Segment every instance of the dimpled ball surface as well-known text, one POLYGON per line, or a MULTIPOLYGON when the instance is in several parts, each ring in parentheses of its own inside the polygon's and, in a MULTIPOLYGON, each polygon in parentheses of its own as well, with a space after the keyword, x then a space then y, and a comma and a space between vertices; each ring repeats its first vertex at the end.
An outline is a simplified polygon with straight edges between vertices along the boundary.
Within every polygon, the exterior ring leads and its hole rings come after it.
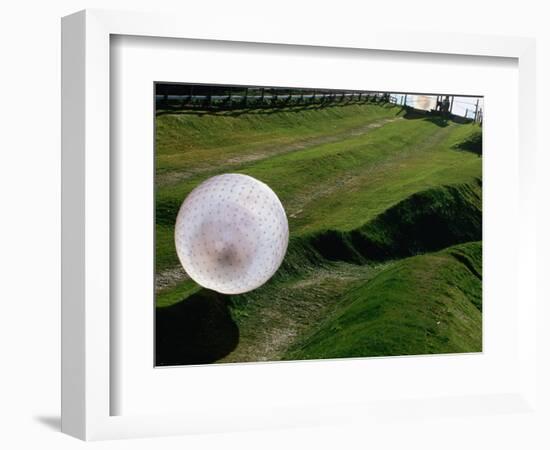
POLYGON ((283 206, 274 192, 265 184, 249 176, 240 174, 223 174, 208 179, 193 190, 182 203, 176 220, 175 233, 176 250, 181 263, 188 275, 201 286, 226 294, 236 294, 250 291, 264 284, 276 271, 282 262, 287 249, 289 232, 287 219, 283 206))

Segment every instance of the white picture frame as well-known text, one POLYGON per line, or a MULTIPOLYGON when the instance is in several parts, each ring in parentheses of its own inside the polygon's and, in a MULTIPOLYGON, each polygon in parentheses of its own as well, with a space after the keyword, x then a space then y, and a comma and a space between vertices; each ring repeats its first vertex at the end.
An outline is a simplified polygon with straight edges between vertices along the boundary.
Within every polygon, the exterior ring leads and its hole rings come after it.
MULTIPOLYGON (((534 259, 536 254, 534 187, 532 180, 535 169, 535 81, 535 47, 533 39, 425 33, 421 34, 386 32, 380 29, 354 30, 334 36, 321 32, 304 35, 290 29, 269 35, 254 27, 235 27, 229 24, 206 30, 200 23, 184 22, 169 15, 87 10, 65 17, 62 23, 62 306, 62 430, 66 433, 87 440, 155 436, 201 432, 315 424, 346 420, 372 420, 378 417, 394 417, 396 401, 401 400, 406 404, 407 416, 425 410, 444 415, 492 414, 507 409, 521 413, 536 410, 536 304, 534 259), (311 403, 301 407, 278 405, 270 410, 238 411, 220 404, 220 414, 187 412, 164 414, 132 414, 112 415, 112 394, 117 387, 110 376, 113 359, 111 338, 117 325, 111 319, 111 198, 110 186, 115 176, 110 167, 111 126, 110 121, 110 42, 113 35, 291 45, 328 48, 336 52, 347 49, 365 49, 381 51, 511 58, 518 61, 519 92, 518 109, 519 181, 517 185, 518 210, 518 244, 516 257, 517 295, 521 292, 517 318, 519 374, 514 389, 488 395, 479 394, 460 397, 411 399, 406 396, 386 401, 332 404, 329 411, 311 403)), ((273 366, 263 365, 262 372, 277 370, 273 366)), ((346 370, 353 370, 358 366, 348 366, 346 370)))

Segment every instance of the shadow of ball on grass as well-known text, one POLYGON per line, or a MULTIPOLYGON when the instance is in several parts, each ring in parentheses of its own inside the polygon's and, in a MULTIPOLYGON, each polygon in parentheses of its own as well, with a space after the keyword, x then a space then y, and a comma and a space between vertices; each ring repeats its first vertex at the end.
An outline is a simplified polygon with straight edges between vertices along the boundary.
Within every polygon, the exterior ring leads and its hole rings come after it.
POLYGON ((228 297, 213 291, 202 289, 201 290, 182 301, 169 307, 157 308, 155 318, 155 362, 157 366, 198 364, 213 363, 227 355, 236 348, 239 340, 239 330, 232 318, 228 306, 228 297))

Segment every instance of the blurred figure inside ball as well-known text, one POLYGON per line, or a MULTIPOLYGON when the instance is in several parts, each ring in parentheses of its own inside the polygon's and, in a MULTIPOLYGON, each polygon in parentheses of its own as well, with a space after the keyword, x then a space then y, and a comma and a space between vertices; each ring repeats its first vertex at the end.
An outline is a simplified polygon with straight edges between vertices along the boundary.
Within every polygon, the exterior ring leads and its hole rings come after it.
POLYGON ((202 286, 226 294, 237 294, 247 292, 257 288, 270 279, 280 266, 285 255, 288 243, 288 222, 283 206, 274 192, 264 183, 250 176, 239 174, 223 174, 208 179, 194 189, 185 199, 180 208, 175 224, 175 242, 177 254, 186 273, 196 282, 202 286))

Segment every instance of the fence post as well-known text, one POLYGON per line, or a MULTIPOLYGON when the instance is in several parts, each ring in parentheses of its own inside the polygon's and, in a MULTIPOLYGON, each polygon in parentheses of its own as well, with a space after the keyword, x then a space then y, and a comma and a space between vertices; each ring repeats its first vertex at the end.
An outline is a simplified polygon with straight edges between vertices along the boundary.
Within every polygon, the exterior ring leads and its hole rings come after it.
POLYGON ((193 93, 193 87, 191 84, 189 92, 189 95, 187 99, 188 100, 184 100, 184 97, 182 96, 181 106, 183 107, 185 106, 187 102, 191 102, 192 101, 193 93))

